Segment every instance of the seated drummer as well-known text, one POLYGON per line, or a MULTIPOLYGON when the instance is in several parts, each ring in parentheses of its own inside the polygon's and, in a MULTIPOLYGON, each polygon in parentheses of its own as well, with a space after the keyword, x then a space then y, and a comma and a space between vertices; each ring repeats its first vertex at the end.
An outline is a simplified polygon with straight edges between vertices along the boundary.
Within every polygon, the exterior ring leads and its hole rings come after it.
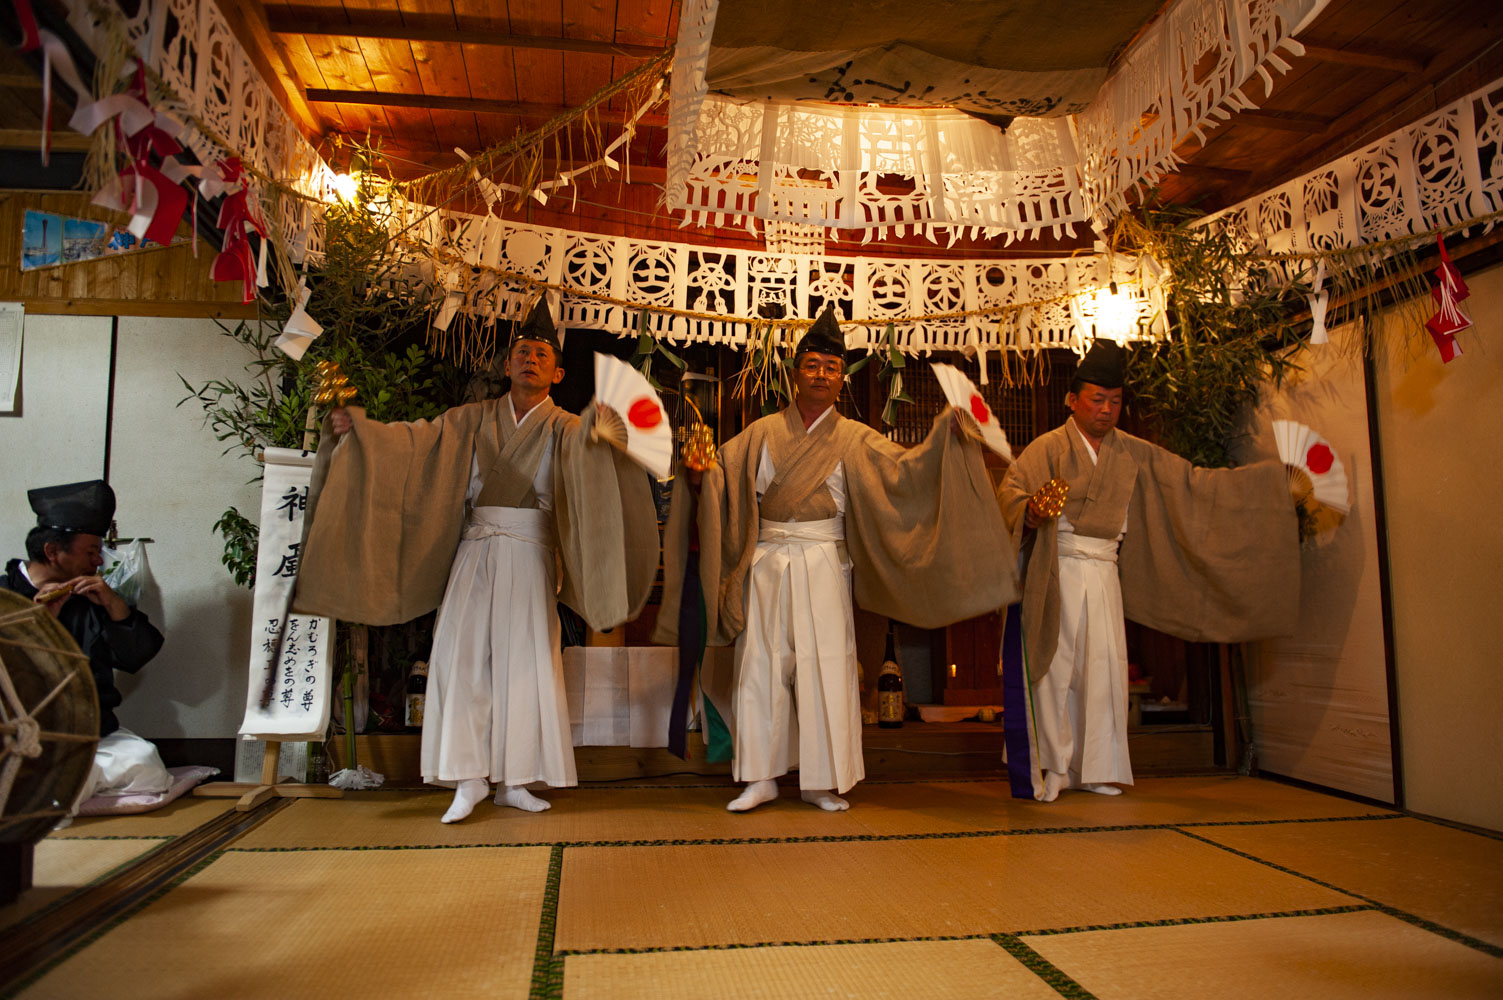
POLYGON ((45 604, 87 655, 98 696, 101 742, 96 758, 94 794, 165 791, 170 781, 151 744, 121 729, 114 710, 123 699, 115 685, 114 670, 136 673, 157 654, 165 639, 144 613, 129 606, 97 573, 103 564, 102 545, 115 512, 116 500, 111 486, 99 480, 29 490, 28 499, 39 521, 26 537, 27 559, 10 559, 0 580, 0 586, 45 604))

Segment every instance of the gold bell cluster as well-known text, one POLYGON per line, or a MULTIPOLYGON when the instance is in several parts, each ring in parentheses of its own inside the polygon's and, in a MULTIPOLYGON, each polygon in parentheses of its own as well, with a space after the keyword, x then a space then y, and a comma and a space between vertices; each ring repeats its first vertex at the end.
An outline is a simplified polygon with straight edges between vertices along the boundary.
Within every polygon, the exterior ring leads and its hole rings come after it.
POLYGON ((681 430, 683 441, 681 453, 683 463, 689 469, 702 472, 715 466, 717 453, 714 432, 704 421, 697 407, 692 400, 687 400, 694 413, 694 420, 690 426, 681 430))
POLYGON ((1058 478, 1052 478, 1039 489, 1030 499, 1029 504, 1038 516, 1044 518, 1054 518, 1062 513, 1068 498, 1070 484, 1058 478))
POLYGON ((343 407, 356 395, 357 391, 354 386, 350 385, 348 377, 343 374, 338 363, 331 361, 319 361, 317 365, 318 384, 314 394, 314 402, 321 406, 330 406, 343 407))

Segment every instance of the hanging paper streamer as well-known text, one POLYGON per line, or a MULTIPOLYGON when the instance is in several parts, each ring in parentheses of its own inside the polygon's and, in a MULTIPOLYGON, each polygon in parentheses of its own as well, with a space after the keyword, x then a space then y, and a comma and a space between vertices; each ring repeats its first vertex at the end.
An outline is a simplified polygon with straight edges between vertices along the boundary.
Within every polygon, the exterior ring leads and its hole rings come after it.
POLYGON ((1328 343, 1329 339, 1325 321, 1329 300, 1329 290, 1324 288, 1326 273, 1326 260, 1320 259, 1312 285, 1312 292, 1308 299, 1312 318, 1312 330, 1310 340, 1311 345, 1320 345, 1328 343))
POLYGON ((1459 303, 1469 296, 1469 290, 1449 257, 1443 238, 1437 239, 1441 262, 1435 273, 1439 283, 1431 292, 1438 304, 1438 311, 1427 321, 1426 326, 1439 351, 1443 363, 1449 363, 1463 352, 1455 337, 1457 332, 1472 326, 1472 320, 1459 308, 1459 303))
POLYGON ((313 457, 312 452, 270 448, 265 453, 262 502, 246 707, 240 735, 263 739, 294 740, 322 738, 329 720, 334 622, 327 618, 288 614, 280 653, 276 655, 278 634, 283 631, 282 617, 296 579, 313 457))
POLYGON ((312 293, 304 276, 299 283, 297 291, 297 304, 274 345, 294 360, 301 360, 308 347, 322 332, 322 326, 308 315, 306 307, 312 293))

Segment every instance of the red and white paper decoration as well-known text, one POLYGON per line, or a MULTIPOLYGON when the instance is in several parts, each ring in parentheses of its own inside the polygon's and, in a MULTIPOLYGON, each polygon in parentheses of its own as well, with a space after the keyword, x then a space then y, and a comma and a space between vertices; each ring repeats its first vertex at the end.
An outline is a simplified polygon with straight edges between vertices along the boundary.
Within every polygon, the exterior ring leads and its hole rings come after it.
POLYGON ((657 392, 641 373, 624 362, 607 354, 595 353, 596 401, 611 407, 623 418, 627 431, 626 454, 660 480, 672 474, 673 436, 667 413, 657 392))
POLYGON ((1455 333, 1472 326, 1472 320, 1459 308, 1459 303, 1469 296, 1469 289, 1450 259, 1442 237, 1437 237, 1441 263, 1435 273, 1440 283, 1431 291, 1438 304, 1438 311, 1427 321, 1426 326, 1439 351, 1443 363, 1448 363, 1463 352, 1455 338, 1455 333))
POLYGON ((1014 458, 1005 435, 994 413, 977 388, 966 375, 950 365, 935 362, 932 366, 940 386, 950 405, 970 414, 974 418, 979 429, 983 443, 1010 463, 1014 458))

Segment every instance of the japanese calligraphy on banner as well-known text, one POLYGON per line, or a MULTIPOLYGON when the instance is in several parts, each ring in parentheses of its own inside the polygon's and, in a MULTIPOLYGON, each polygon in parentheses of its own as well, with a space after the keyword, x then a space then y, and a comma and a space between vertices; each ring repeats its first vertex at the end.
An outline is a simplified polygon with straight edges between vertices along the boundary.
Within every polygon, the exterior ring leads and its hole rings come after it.
POLYGON ((329 719, 334 622, 328 618, 290 615, 279 659, 272 663, 282 622, 296 578, 313 456, 312 452, 270 448, 265 452, 258 560, 254 601, 246 711, 240 735, 268 739, 293 740, 321 738, 329 719), (263 693, 270 688, 272 698, 263 706, 263 693))

